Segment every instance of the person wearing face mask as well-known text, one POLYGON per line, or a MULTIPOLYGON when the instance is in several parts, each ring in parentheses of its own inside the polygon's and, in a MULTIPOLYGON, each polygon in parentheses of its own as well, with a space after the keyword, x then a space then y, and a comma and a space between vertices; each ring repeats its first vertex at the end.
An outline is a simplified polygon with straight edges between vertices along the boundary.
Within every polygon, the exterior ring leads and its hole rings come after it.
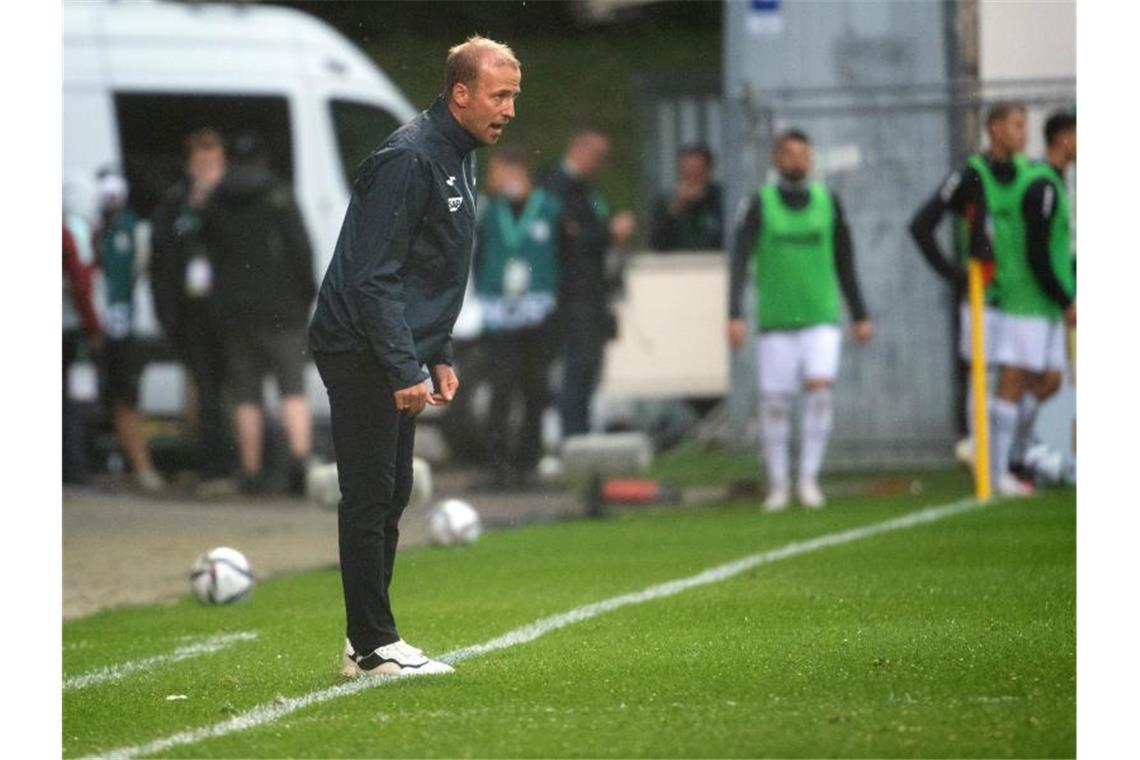
POLYGON ((145 491, 156 492, 165 489, 165 482, 152 463, 139 409, 139 382, 142 368, 133 330, 135 285, 137 277, 144 264, 140 255, 139 218, 127 205, 128 185, 123 175, 112 169, 100 171, 97 188, 100 222, 95 234, 96 251, 105 287, 106 312, 104 319, 106 339, 103 348, 105 397, 119 444, 131 468, 137 485, 145 491))
POLYGON ((838 372, 842 334, 839 291, 843 293, 852 321, 852 337, 860 344, 870 341, 873 330, 857 281, 850 233, 837 198, 822 182, 810 180, 811 146, 807 134, 793 128, 778 136, 773 157, 779 179, 766 184, 742 206, 730 267, 728 339, 733 350, 742 346, 750 330, 742 312, 743 288, 750 260, 755 262, 758 315, 758 369, 762 448, 767 471, 769 491, 763 506, 766 511, 784 511, 790 499, 790 420, 793 397, 802 389, 804 393, 797 498, 804 507, 821 508, 826 502, 817 482, 832 426, 832 385, 838 372))
POLYGON ((496 194, 482 210, 476 231, 476 242, 472 265, 475 291, 483 308, 484 341, 493 360, 490 367, 492 413, 488 415, 489 489, 532 486, 541 451, 541 416, 549 400, 548 373, 553 357, 554 319, 558 283, 557 246, 562 203, 541 188, 533 189, 528 154, 523 148, 509 146, 498 150, 488 159, 488 184, 496 194), (511 431, 512 408, 516 400, 522 405, 521 422, 516 431, 511 431))

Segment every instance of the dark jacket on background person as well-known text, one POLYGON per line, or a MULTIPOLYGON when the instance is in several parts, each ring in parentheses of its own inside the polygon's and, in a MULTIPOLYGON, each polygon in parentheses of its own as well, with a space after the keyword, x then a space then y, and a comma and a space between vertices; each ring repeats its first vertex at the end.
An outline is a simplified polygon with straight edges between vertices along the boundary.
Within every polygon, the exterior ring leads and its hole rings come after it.
MULTIPOLYGON (((151 260, 150 265, 151 291, 155 312, 168 340, 178 346, 182 343, 189 318, 190 298, 186 291, 186 271, 191 260, 201 256, 208 261, 209 257, 201 236, 200 212, 188 206, 189 186, 184 178, 168 190, 151 216, 151 260)), ((205 302, 213 300, 204 296, 200 301, 205 302)))
POLYGON ((657 199, 652 212, 650 241, 652 249, 661 251, 700 250, 721 250, 724 244, 724 235, 721 188, 713 183, 702 199, 685 209, 683 213, 675 217, 670 214, 669 209, 673 194, 663 194, 657 199))
POLYGON ((289 186, 260 166, 233 166, 218 185, 202 212, 202 237, 208 248, 213 269, 214 287, 219 313, 227 324, 262 329, 288 330, 304 327, 315 292, 312 251, 302 219, 289 186))
POLYGON ((585 180, 568 172, 565 166, 560 166, 543 181, 543 188, 562 201, 563 223, 560 230, 559 261, 560 265, 559 288, 559 305, 570 302, 587 303, 601 307, 606 305, 609 293, 619 284, 607 277, 606 254, 611 242, 609 227, 610 213, 605 201, 585 180))
POLYGON ((475 223, 475 168, 473 151, 479 144, 452 116, 441 96, 429 109, 395 132, 361 165, 332 259, 319 292, 317 308, 310 325, 310 347, 317 352, 371 351, 395 389, 403 389, 428 379, 421 365, 453 362, 451 332, 462 305, 471 261, 475 223))

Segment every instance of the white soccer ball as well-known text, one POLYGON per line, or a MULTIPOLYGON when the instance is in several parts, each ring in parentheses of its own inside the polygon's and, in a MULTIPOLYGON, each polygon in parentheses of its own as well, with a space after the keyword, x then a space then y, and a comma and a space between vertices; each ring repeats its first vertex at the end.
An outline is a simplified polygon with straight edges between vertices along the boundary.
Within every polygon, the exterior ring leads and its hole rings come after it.
POLYGON ((466 502, 458 499, 447 499, 437 504, 430 512, 428 516, 430 534, 434 543, 443 546, 453 546, 472 543, 479 538, 482 532, 482 525, 480 517, 474 508, 466 502))
MULTIPOLYGON (((306 474, 306 492, 309 498, 322 508, 333 510, 337 510, 341 496, 337 466, 335 462, 311 467, 306 474)), ((413 484, 408 506, 415 507, 426 504, 430 501, 432 493, 432 473, 430 463, 419 457, 413 457, 413 484)))
POLYGON ((241 552, 231 548, 219 547, 201 555, 194 564, 190 577, 190 583, 193 594, 203 604, 215 605, 226 604, 243 600, 249 596, 254 586, 254 579, 249 562, 241 552))
POLYGON ((1056 485, 1066 481, 1066 476, 1069 470, 1067 458, 1063 452, 1056 450, 1043 443, 1039 443, 1031 447, 1026 453, 1024 461, 1036 482, 1041 485, 1056 485))

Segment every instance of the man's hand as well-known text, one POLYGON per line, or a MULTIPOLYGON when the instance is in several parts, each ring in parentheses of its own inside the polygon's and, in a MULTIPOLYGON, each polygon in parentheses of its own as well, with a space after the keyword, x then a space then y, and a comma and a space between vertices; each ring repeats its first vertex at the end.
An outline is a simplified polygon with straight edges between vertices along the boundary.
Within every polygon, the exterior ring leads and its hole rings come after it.
POLYGON ((428 383, 424 381, 415 385, 395 392, 394 399, 397 410, 414 417, 421 413, 426 405, 436 405, 428 383))
POLYGON ((1065 321, 1068 327, 1072 328, 1076 328, 1076 305, 1074 300, 1067 308, 1064 315, 1065 321))
POLYGON ((852 335, 857 344, 865 344, 869 342, 873 335, 873 326, 870 320, 860 320, 853 323, 851 329, 852 335))
POLYGON ((679 182, 675 189, 674 195, 669 210, 673 216, 679 216, 685 212, 688 208, 698 202, 704 197, 706 190, 704 186, 694 183, 679 182))
POLYGON ((734 318, 729 320, 727 330, 728 342, 733 349, 737 349, 744 344, 748 333, 748 326, 746 320, 739 318, 734 318))
POLYGON ((433 383, 436 391, 432 396, 432 404, 445 404, 453 400, 459 387, 459 381, 452 367, 444 363, 433 365, 430 371, 433 383))
POLYGON ((636 230, 637 224, 636 217, 632 211, 626 210, 618 213, 611 219, 609 227, 610 233, 615 242, 620 245, 626 243, 633 235, 636 230))

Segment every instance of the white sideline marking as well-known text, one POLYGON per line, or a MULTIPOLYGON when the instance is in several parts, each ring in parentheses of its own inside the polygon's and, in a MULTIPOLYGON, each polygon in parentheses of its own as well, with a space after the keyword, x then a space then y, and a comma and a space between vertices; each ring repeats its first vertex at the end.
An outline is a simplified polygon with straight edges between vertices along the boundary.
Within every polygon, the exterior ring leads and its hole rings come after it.
POLYGON ((131 661, 117 665, 108 666, 98 670, 64 679, 63 690, 81 689, 92 685, 120 679, 136 672, 158 665, 176 662, 219 651, 241 641, 251 641, 257 639, 257 634, 253 632, 237 632, 210 636, 200 641, 179 647, 167 654, 131 661))
MULTIPOLYGON (((826 548, 928 523, 980 508, 982 504, 972 498, 924 509, 884 521, 787 544, 779 548, 746 556, 738 560, 712 567, 695 575, 654 585, 639 591, 620 595, 538 620, 480 644, 453 650, 439 657, 443 661, 454 663, 532 641, 548 633, 622 607, 674 595, 695 587, 720 582, 759 566, 826 548)), ((120 748, 95 757, 120 759, 155 754, 176 746, 187 745, 265 725, 298 710, 395 681, 398 677, 363 677, 332 687, 297 697, 283 699, 257 706, 242 714, 212 725, 186 730, 145 744, 120 748)))

